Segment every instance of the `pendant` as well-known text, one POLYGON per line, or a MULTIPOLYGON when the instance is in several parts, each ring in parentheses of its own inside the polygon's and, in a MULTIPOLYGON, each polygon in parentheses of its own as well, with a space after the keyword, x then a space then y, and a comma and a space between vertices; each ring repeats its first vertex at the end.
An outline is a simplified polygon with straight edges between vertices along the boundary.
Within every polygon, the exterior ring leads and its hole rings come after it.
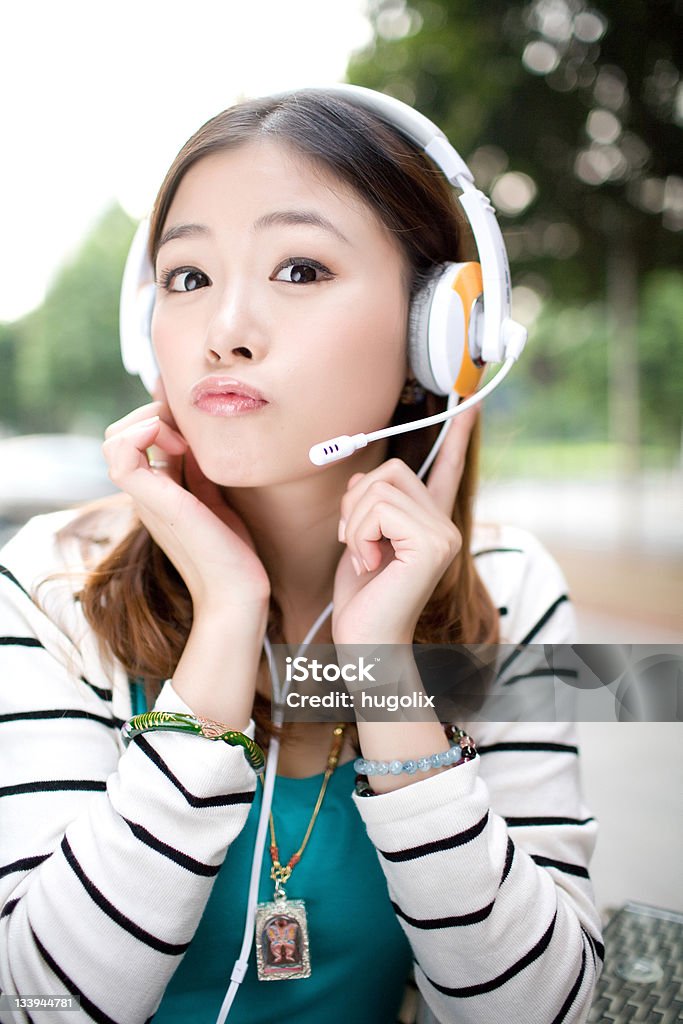
POLYGON ((273 901, 256 904, 255 934, 258 980, 264 981, 308 978, 311 973, 309 949, 309 937, 304 900, 289 900, 281 887, 277 887, 273 901))

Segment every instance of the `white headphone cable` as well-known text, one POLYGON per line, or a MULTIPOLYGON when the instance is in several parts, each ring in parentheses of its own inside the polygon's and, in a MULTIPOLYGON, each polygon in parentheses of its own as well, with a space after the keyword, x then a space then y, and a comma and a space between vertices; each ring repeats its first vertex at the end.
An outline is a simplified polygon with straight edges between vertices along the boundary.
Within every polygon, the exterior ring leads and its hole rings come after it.
MULTIPOLYGON (((248 969, 248 961, 254 938, 256 907, 270 812, 271 808, 280 747, 279 739, 275 736, 270 740, 264 780, 262 800, 252 863, 243 940, 239 956, 235 962, 231 974, 231 981, 215 1024, 224 1024, 239 987, 248 969)), ((288 682, 282 690, 277 668, 269 639, 265 635, 263 645, 268 661, 275 700, 273 704, 273 722, 280 727, 284 718, 284 702, 289 686, 288 682)), ((315 621, 297 651, 297 658, 306 650, 322 624, 332 612, 333 606, 331 601, 315 621)))
MULTIPOLYGON (((263 789, 262 801, 256 835, 248 895, 246 915, 242 946, 230 976, 230 983, 215 1024, 224 1024, 239 987, 247 972, 249 956, 253 945, 258 890, 262 866, 280 748, 279 738, 272 736, 269 746, 263 789)), ((268 661, 273 691, 275 697, 273 719, 274 724, 281 726, 284 718, 284 704, 291 680, 282 688, 270 641, 265 635, 263 645, 268 661)), ((452 423, 452 417, 446 419, 434 445, 417 473, 418 478, 422 479, 430 467, 452 423)), ((297 651, 296 658, 307 649, 321 626, 334 609, 331 601, 314 622, 297 651)), ((457 401, 457 395, 453 392, 448 401, 448 409, 457 401)), ((443 420, 445 413, 438 415, 443 420)), ((463 402, 458 408, 462 410, 463 402)))

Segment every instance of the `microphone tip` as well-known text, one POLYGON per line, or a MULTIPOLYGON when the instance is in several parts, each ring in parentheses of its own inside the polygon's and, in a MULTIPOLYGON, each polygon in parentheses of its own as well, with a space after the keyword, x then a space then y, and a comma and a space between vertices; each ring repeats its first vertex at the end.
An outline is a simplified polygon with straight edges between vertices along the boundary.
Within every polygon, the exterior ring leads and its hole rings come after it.
POLYGON ((309 460, 315 465, 322 466, 347 457, 352 454, 359 448, 367 445, 366 434, 357 434, 352 437, 348 435, 342 435, 315 445, 309 451, 309 460))

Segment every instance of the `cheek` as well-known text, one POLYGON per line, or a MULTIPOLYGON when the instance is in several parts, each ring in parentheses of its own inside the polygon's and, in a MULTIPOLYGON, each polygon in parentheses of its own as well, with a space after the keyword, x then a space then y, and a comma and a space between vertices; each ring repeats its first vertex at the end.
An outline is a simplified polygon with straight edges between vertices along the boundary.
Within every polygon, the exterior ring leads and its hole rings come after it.
POLYGON ((356 389, 362 393, 388 397, 397 394, 403 385, 407 368, 407 301, 405 297, 392 291, 373 295, 372 301, 353 305, 346 311, 343 345, 345 356, 354 380, 356 389))
POLYGON ((178 330, 178 325, 173 323, 172 319, 164 314, 153 316, 151 333, 153 350, 160 373, 172 410, 174 403, 182 392, 183 388, 187 389, 191 368, 189 364, 189 353, 187 345, 182 345, 182 338, 178 330))
POLYGON ((300 412, 305 411, 306 434, 311 434, 313 444, 337 434, 367 432, 384 427, 391 421, 406 375, 407 364, 406 351, 407 314, 405 305, 394 303, 380 304, 374 301, 346 305, 334 318, 327 321, 327 329, 321 332, 317 349, 300 370, 300 380, 305 379, 308 383, 305 399, 300 405, 300 412))

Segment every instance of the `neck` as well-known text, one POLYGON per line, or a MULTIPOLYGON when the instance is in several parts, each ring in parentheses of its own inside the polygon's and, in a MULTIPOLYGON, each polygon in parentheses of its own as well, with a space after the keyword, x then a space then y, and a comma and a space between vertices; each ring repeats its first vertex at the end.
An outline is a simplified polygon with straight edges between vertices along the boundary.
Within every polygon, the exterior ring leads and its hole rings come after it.
POLYGON ((379 443, 355 453, 366 457, 346 460, 304 478, 263 487, 247 488, 223 488, 227 500, 240 516, 250 532, 261 560, 270 578, 272 593, 282 611, 286 640, 291 643, 300 643, 317 617, 332 600, 335 572, 345 546, 337 540, 341 500, 350 477, 357 472, 368 472, 384 460, 386 445, 379 443))

